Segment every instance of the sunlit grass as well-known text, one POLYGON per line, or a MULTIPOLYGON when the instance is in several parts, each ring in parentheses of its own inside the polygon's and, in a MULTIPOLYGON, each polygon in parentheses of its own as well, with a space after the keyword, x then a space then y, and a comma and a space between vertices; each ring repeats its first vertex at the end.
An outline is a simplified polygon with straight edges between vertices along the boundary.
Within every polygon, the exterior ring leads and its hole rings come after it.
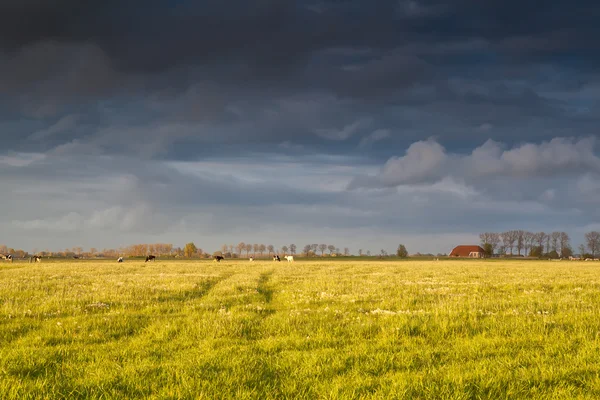
POLYGON ((279 399, 405 398, 409 399, 534 398, 552 399, 600 398, 600 263, 513 261, 406 261, 402 262, 328 261, 265 262, 229 261, 218 263, 199 261, 127 261, 121 265, 113 261, 44 262, 40 264, 13 263, 0 265, 0 399, 68 398, 279 399))

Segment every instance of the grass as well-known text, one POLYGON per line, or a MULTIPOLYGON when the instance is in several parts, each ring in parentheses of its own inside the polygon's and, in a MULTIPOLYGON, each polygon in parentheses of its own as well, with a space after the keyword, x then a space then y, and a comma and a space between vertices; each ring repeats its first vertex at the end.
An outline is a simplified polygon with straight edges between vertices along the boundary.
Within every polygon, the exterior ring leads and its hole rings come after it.
POLYGON ((255 262, 157 261, 153 263, 76 260, 36 264, 18 263, 0 265, 0 399, 136 399, 508 399, 529 398, 552 399, 600 398, 600 264, 580 262, 514 261, 339 261, 255 262))

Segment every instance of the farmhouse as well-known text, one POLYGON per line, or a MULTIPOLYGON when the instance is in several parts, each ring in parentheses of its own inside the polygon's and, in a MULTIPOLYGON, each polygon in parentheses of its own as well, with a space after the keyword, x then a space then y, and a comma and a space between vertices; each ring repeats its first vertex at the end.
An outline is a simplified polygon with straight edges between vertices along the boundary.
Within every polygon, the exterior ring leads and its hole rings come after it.
POLYGON ((459 245, 453 249, 449 255, 449 257, 460 257, 481 258, 485 258, 485 250, 481 246, 475 245, 459 245))

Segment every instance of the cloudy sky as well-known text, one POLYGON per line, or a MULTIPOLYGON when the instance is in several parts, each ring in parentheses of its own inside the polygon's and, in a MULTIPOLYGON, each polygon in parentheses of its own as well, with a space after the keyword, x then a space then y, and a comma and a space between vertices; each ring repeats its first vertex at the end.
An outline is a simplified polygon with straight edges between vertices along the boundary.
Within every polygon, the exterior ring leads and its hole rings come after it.
POLYGON ((241 241, 276 245, 322 243, 379 253, 380 248, 392 252, 403 242, 410 252, 449 252, 454 244, 477 242, 479 232, 517 229, 569 232, 576 247, 587 231, 600 229, 600 41, 600 6, 596 1, 426 0, 254 0, 169 0, 84 2, 77 0, 7 0, 0 2, 0 215, 0 244, 27 249, 101 248, 148 242, 166 242, 181 246, 192 240, 207 252, 241 241))

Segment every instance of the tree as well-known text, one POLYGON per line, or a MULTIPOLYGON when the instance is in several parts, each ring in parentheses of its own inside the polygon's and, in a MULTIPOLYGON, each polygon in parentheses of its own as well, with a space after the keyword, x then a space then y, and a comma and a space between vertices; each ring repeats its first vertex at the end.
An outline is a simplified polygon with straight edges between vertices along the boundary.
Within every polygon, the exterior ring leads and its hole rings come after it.
POLYGON ((545 243, 546 234, 543 232, 539 232, 535 234, 535 242, 539 248, 540 246, 541 248, 543 253, 544 242, 545 243))
POLYGON ((311 251, 316 255, 319 245, 317 244, 311 244, 311 251))
POLYGON ((559 255, 557 251, 553 249, 547 254, 548 258, 554 259, 558 259, 559 257, 559 255))
POLYGON ((580 252, 579 256, 582 257, 583 257, 583 256, 585 252, 585 246, 584 244, 580 244, 578 248, 579 252, 580 252))
POLYGON ((329 251, 329 252, 331 256, 336 249, 334 245, 328 245, 327 248, 329 251))
POLYGON ((260 247, 260 245, 258 244, 254 244, 253 247, 253 256, 256 257, 256 253, 259 251, 260 247))
POLYGON ((521 255, 521 251, 524 246, 524 237, 525 231, 523 230, 515 230, 513 234, 515 235, 517 251, 517 255, 521 255))
POLYGON ((259 249, 259 253, 262 258, 263 253, 266 251, 266 246, 264 244, 260 244, 259 249))
POLYGON ((241 257, 242 253, 242 251, 244 251, 246 247, 246 244, 243 242, 241 242, 236 246, 236 250, 239 256, 241 257))
POLYGON ((370 257, 371 256, 371 252, 372 251, 368 250, 367 249, 366 256, 370 257))
POLYGON ((274 253, 274 246, 272 245, 268 245, 267 248, 269 256, 273 253, 274 253))
POLYGON ((288 251, 288 247, 284 245, 285 246, 281 246, 283 247, 281 248, 285 256, 286 254, 287 256, 288 251))
POLYGON ((359 249, 358 252, 359 257, 363 255, 363 250, 361 249, 359 249))
POLYGON ((291 255, 295 255, 296 253, 296 245, 292 243, 289 247, 289 252, 290 250, 291 255))
POLYGON ((403 244, 400 244, 397 249, 397 256, 401 258, 405 258, 408 257, 408 252, 406 248, 403 244))
POLYGON ((321 251, 321 255, 322 257, 324 253, 327 248, 327 245, 325 244, 321 244, 317 246, 319 247, 317 248, 321 251))
POLYGON ((535 236, 532 232, 525 231, 527 232, 524 232, 524 239, 525 255, 529 255, 530 254, 530 250, 534 244, 535 236))
POLYGON ((542 256, 544 252, 544 250, 543 246, 539 245, 536 245, 531 248, 529 255, 532 257, 538 257, 538 258, 542 256))
POLYGON ((510 253, 512 256, 513 252, 512 249, 514 242, 513 238, 512 231, 509 231, 501 233, 502 243, 505 249, 510 249, 510 253))
POLYGON ((345 247, 344 250, 344 256, 349 256, 350 254, 349 248, 347 247, 345 247))
POLYGON ((490 233, 486 232, 487 233, 480 233, 479 236, 482 247, 483 246, 486 244, 490 243, 490 233))
POLYGON ((197 248, 193 242, 189 242, 191 243, 187 243, 184 247, 184 256, 189 258, 196 254, 197 250, 197 248))
POLYGON ((564 246, 566 247, 561 247, 561 258, 566 258, 571 257, 573 256, 573 252, 570 246, 568 245, 564 246))
POLYGON ((559 242, 561 235, 561 233, 557 231, 550 233, 551 246, 551 250, 552 250, 558 253, 559 247, 559 242))
POLYGON ((594 231, 585 234, 585 239, 587 244, 587 248, 588 248, 593 258, 597 258, 596 257, 597 254, 600 249, 600 232, 594 231))
POLYGON ((561 257, 567 257, 572 256, 572 250, 570 247, 570 239, 569 235, 565 232, 561 232, 560 235, 559 243, 560 247, 561 257), (568 252, 570 251, 570 254, 566 255, 565 256, 565 251, 568 252))
POLYGON ((245 245, 246 255, 247 258, 249 254, 249 253, 252 249, 253 248, 252 244, 249 243, 245 245))
POLYGON ((494 252, 493 247, 491 243, 484 243, 483 246, 485 257, 492 257, 492 256, 494 252))
POLYGON ((229 246, 227 244, 223 244, 221 248, 221 254, 225 257, 228 252, 229 246))
POLYGON ((306 245, 305 245, 303 249, 303 253, 308 257, 312 249, 312 245, 308 244, 306 245))

